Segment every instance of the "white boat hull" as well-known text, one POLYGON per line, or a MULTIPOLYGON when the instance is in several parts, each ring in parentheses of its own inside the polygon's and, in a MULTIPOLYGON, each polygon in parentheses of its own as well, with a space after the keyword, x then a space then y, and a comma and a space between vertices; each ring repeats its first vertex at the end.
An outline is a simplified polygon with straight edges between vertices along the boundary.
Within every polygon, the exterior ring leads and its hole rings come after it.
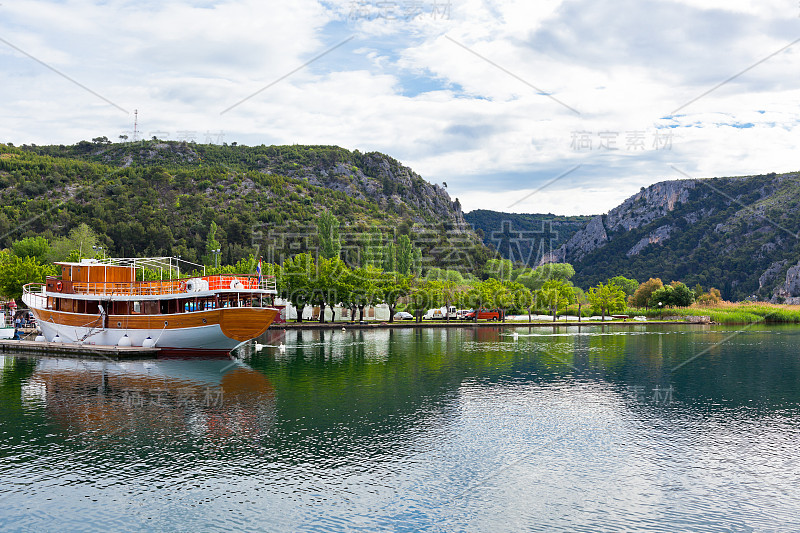
POLYGON ((109 328, 99 331, 89 328, 64 325, 51 322, 40 322, 42 333, 48 342, 59 340, 66 343, 81 343, 87 345, 94 345, 117 346, 126 334, 132 346, 142 347, 148 337, 154 341, 157 348, 165 348, 178 347, 183 351, 213 351, 228 352, 245 343, 225 337, 219 325, 210 325, 198 327, 175 329, 127 329, 109 328))

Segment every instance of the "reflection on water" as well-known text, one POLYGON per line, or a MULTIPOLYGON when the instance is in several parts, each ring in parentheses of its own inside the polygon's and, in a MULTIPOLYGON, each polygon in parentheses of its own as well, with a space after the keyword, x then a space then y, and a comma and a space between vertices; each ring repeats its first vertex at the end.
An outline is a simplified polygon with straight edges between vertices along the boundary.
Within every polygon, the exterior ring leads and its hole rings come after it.
POLYGON ((640 530, 747 531, 798 530, 797 444, 800 433, 800 328, 747 329, 732 337, 729 329, 712 327, 678 328, 637 325, 630 329, 597 326, 581 330, 565 327, 372 330, 268 331, 259 341, 265 348, 244 347, 237 361, 183 361, 111 362, 8 356, 0 358, 0 530, 58 529, 65 530, 346 530, 640 530))
POLYGON ((187 361, 106 362, 66 359, 40 359, 35 370, 21 389, 23 406, 42 406, 52 422, 69 434, 83 434, 101 437, 115 434, 134 435, 144 438, 167 431, 190 432, 196 435, 228 436, 233 433, 246 436, 257 436, 266 432, 274 416, 274 390, 266 377, 244 366, 227 360, 187 361))

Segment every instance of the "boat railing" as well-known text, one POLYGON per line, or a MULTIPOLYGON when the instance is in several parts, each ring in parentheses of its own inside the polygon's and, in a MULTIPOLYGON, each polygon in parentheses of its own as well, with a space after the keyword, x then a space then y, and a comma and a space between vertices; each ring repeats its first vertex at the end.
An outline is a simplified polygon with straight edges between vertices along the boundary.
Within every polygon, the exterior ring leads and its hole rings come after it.
POLYGON ((47 308, 47 297, 45 293, 46 284, 38 283, 30 283, 23 286, 23 295, 26 296, 27 304, 30 306, 38 308, 47 308))
POLYGON ((260 290, 276 291, 275 277, 264 278, 259 282, 258 276, 216 275, 188 279, 127 282, 71 282, 69 293, 83 295, 120 296, 151 296, 185 294, 189 295, 200 290, 205 290, 204 284, 198 284, 196 280, 202 280, 208 283, 208 290, 214 291, 221 290, 235 290, 239 291, 260 290))

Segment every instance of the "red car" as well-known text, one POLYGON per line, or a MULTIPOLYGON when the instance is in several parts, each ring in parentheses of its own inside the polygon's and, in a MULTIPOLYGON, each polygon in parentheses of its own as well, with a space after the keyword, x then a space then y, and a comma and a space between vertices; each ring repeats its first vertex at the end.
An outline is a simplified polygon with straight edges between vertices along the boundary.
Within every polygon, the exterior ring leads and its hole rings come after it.
POLYGON ((479 309, 476 311, 472 311, 463 316, 465 320, 474 320, 476 317, 477 312, 477 319, 494 320, 501 320, 503 317, 503 311, 498 309, 479 309))

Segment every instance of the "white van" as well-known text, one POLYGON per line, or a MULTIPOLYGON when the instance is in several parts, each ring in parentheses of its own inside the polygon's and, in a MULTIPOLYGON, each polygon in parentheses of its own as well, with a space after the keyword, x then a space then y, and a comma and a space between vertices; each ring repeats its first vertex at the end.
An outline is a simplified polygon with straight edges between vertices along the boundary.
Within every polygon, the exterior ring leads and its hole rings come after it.
POLYGON ((423 319, 432 320, 443 320, 449 317, 449 319, 454 320, 459 318, 457 310, 455 306, 445 307, 431 309, 428 310, 423 317, 423 319))

